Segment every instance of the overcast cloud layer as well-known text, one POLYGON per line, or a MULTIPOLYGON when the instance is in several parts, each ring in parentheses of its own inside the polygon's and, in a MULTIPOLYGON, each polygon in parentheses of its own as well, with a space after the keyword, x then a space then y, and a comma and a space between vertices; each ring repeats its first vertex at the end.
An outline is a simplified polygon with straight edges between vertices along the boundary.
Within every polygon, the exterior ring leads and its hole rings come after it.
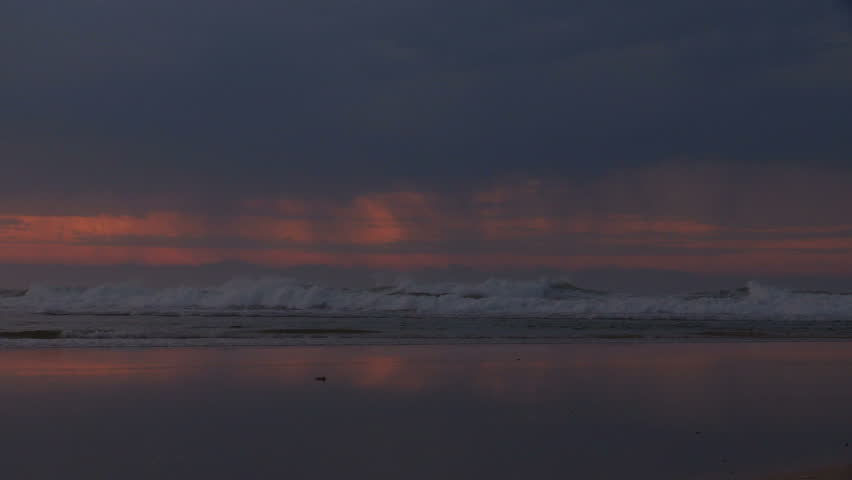
POLYGON ((40 186, 77 191, 128 189, 134 191, 229 186, 239 191, 292 189, 312 179, 309 189, 369 188, 392 181, 463 186, 472 181, 521 172, 527 175, 589 175, 609 168, 679 158, 718 158, 742 162, 800 162, 848 166, 852 147, 852 47, 848 19, 841 2, 781 0, 679 2, 672 0, 594 2, 590 1, 294 1, 54 1, 8 0, 0 8, 2 156, 17 175, 3 175, 4 192, 40 186))
MULTIPOLYGON (((535 266, 562 257, 557 266, 571 268, 567 255, 606 258, 588 265, 648 267, 649 262, 621 261, 624 255, 683 255, 714 255, 776 248, 750 242, 815 241, 832 234, 831 243, 788 243, 782 251, 844 254, 843 262, 823 258, 828 271, 852 267, 852 219, 846 210, 852 167, 852 22, 848 1, 822 0, 615 1, 491 0, 248 1, 198 0, 110 1, 6 0, 0 7, 0 241, 0 262, 24 263, 38 261, 43 244, 208 248, 295 248, 312 253, 303 262, 369 264, 374 260, 343 261, 342 254, 444 255, 451 264, 470 254, 546 254, 535 266)), ((195 254, 189 264, 236 260, 271 263, 250 254, 195 254)), ((45 258, 41 263, 91 262, 79 252, 45 258)), ((148 262, 152 256, 115 253, 114 262, 148 262)), ((672 260, 664 267, 702 270, 704 263, 672 260)), ((500 262, 493 256, 472 263, 500 262)), ((411 263, 426 266, 430 256, 411 263)))

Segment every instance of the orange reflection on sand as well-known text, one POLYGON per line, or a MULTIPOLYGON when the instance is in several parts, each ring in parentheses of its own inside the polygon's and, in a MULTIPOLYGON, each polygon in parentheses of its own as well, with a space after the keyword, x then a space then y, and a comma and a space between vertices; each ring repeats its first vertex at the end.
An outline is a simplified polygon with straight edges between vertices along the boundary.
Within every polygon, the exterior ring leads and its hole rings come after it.
POLYGON ((349 382, 353 385, 363 388, 389 390, 403 392, 418 392, 429 388, 430 378, 428 369, 411 365, 402 355, 386 355, 368 356, 352 366, 347 373, 349 382))
MULTIPOLYGON (((622 388, 641 385, 657 403, 642 406, 673 417, 708 413, 725 414, 713 393, 737 377, 736 366, 742 365, 761 372, 761 378, 769 388, 784 389, 785 395, 820 396, 818 391, 790 392, 786 390, 796 366, 805 362, 834 367, 840 372, 852 365, 852 352, 845 343, 716 343, 712 344, 668 344, 528 346, 431 346, 337 347, 128 349, 12 350, 0 352, 0 378, 29 377, 89 378, 101 382, 123 382, 135 379, 178 382, 194 377, 204 378, 212 373, 237 378, 241 381, 284 386, 316 384, 316 376, 326 376, 328 383, 358 389, 414 394, 452 388, 510 401, 536 401, 590 382, 622 384, 622 388), (679 408, 678 404, 689 404, 689 411, 679 408)), ((803 377, 798 382, 834 381, 831 377, 810 379, 803 377)), ((614 388, 611 393, 615 398, 623 392, 614 388)), ((635 397, 630 401, 641 402, 643 397, 635 397)), ((830 419, 832 411, 823 414, 830 419)))
POLYGON ((3 353, 3 360, 0 364, 0 377, 37 377, 84 378, 105 382, 119 382, 133 380, 164 381, 175 381, 194 374, 206 364, 205 359, 192 349, 166 349, 144 352, 128 350, 101 351, 88 349, 78 350, 15 350, 3 353))

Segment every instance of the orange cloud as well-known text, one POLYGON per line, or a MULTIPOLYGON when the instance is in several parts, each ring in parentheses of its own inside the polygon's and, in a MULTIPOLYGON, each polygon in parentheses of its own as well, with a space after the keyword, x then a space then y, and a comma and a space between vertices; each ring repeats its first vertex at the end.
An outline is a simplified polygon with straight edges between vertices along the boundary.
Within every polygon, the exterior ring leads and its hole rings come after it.
POLYGON ((597 218, 587 217, 564 218, 539 216, 528 218, 483 218, 480 224, 483 235, 488 239, 509 239, 538 238, 555 235, 588 234, 623 235, 649 233, 657 233, 677 235, 701 235, 722 231, 723 227, 684 219, 646 218, 633 215, 614 215, 597 218))
MULTIPOLYGON (((741 251, 762 250, 820 250, 824 251, 837 250, 852 250, 852 237, 833 237, 829 238, 781 239, 762 239, 753 240, 741 239, 722 239, 706 240, 684 239, 656 239, 652 244, 657 247, 702 250, 737 250, 741 251)), ((625 245, 644 245, 649 244, 648 240, 631 238, 620 238, 609 241, 613 243, 625 245)))
POLYGON ((0 225, 0 242, 65 242, 74 243, 94 239, 133 236, 174 238, 199 237, 205 235, 208 231, 202 218, 171 212, 156 212, 143 216, 115 215, 77 216, 7 216, 3 218, 9 221, 0 225))
MULTIPOLYGON (((629 177, 617 175, 586 187, 562 181, 527 180, 466 193, 446 194, 408 190, 363 193, 344 200, 285 197, 254 198, 235 202, 241 208, 232 214, 215 216, 172 211, 153 211, 144 215, 0 215, 0 263, 198 265, 227 261, 239 261, 272 266, 316 264, 401 269, 463 265, 480 268, 513 267, 539 267, 570 269, 605 267, 668 269, 702 272, 797 273, 851 273, 852 229, 843 216, 768 221, 758 197, 718 181, 731 173, 716 169, 652 169, 629 177), (739 209, 731 222, 713 221, 712 200, 722 201, 741 195, 754 220, 745 222, 739 209), (715 180, 689 186, 697 176, 715 180)), ((789 175, 780 175, 775 183, 793 189, 789 175)), ((834 206, 842 191, 824 196, 834 206)), ((769 203, 782 201, 770 191, 764 191, 769 203)), ((812 174, 807 178, 830 178, 812 174)))
POLYGON ((138 264, 155 266, 166 265, 201 265, 229 261, 240 261, 260 265, 283 267, 305 265, 361 266, 394 270, 426 268, 441 268, 458 265, 489 269, 497 267, 540 267, 571 270, 585 268, 612 267, 646 269, 664 269, 711 273, 783 274, 793 272, 808 274, 838 274, 852 272, 852 253, 800 253, 781 250, 736 252, 717 255, 694 254, 626 255, 559 255, 503 254, 353 253, 331 253, 292 249, 227 249, 167 247, 64 245, 19 244, 15 245, 0 245, 0 263, 13 264, 63 264, 86 265, 138 264))
POLYGON ((343 222, 346 238, 353 243, 360 244, 384 244, 397 242, 406 238, 406 232, 403 225, 397 219, 390 205, 382 197, 363 196, 355 199, 352 209, 352 217, 347 221, 343 222))
POLYGON ((257 240, 269 240, 303 242, 303 243, 315 241, 318 237, 310 220, 302 219, 286 219, 252 216, 243 216, 235 219, 230 224, 231 232, 235 232, 239 237, 257 240))

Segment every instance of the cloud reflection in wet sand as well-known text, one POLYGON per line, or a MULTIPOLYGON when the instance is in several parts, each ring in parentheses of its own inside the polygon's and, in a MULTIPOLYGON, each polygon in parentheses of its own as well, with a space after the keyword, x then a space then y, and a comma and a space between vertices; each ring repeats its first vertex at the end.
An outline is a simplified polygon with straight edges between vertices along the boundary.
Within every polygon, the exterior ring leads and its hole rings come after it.
MULTIPOLYGON (((769 472, 802 471, 813 465, 841 465, 848 460, 852 415, 847 414, 852 392, 847 376, 852 366, 852 351, 847 343, 708 344, 631 344, 535 346, 316 347, 201 349, 8 350, 0 352, 0 404, 13 405, 19 418, 9 423, 9 434, 41 438, 61 427, 99 429, 102 421, 134 429, 134 433, 199 443, 179 447, 188 458, 208 458, 211 439, 197 438, 195 419, 224 427, 215 445, 230 444, 237 438, 261 436, 268 430, 283 451, 304 449, 303 458, 289 457, 295 469, 321 452, 308 449, 315 436, 325 455, 340 456, 339 448, 358 450, 351 455, 367 455, 387 439, 398 438, 400 462, 434 462, 419 478, 444 473, 443 467, 483 469, 479 455, 503 456, 512 467, 547 476, 565 454, 572 458, 559 472, 587 475, 597 470, 606 479, 631 471, 636 478, 699 478, 762 478, 769 472), (142 421, 151 416, 171 419, 156 428, 142 421)), ((515 470, 489 469, 491 478, 505 478, 515 470)), ((93 448, 113 448, 94 436, 89 440, 93 448)), ((228 447, 238 463, 243 442, 228 447)), ((130 460, 128 451, 119 451, 114 462, 130 460)), ((365 469, 380 459, 363 460, 365 469)), ((329 475, 343 474, 330 465, 329 475)), ((156 452, 170 447, 154 444, 156 452)))

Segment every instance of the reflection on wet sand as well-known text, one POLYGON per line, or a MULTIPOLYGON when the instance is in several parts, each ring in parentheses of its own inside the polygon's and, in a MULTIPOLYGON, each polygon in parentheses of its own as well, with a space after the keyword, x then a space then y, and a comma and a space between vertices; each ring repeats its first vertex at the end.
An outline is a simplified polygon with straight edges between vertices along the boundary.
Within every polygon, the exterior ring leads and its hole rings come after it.
POLYGON ((558 391, 566 388, 565 378, 641 380, 646 387, 658 392, 700 393, 690 403, 700 402, 722 377, 728 382, 739 372, 760 371, 755 381, 765 388, 785 388, 784 379, 792 375, 803 381, 808 380, 804 370, 814 363, 826 365, 852 362, 852 351, 846 342, 802 343, 681 344, 581 344, 557 346, 427 346, 235 348, 95 349, 27 349, 0 351, 0 377, 57 377, 72 380, 76 377, 97 377, 104 382, 152 378, 175 380, 215 372, 237 377, 243 382, 272 382, 284 385, 302 383, 316 373, 333 371, 336 381, 354 388, 417 392, 458 386, 491 394, 502 393, 522 399, 527 385, 534 384, 537 391, 558 391))
MULTIPOLYGON (((211 480, 244 468, 314 478, 338 478, 354 468, 342 460, 359 458, 355 473, 381 478, 560 478, 749 479, 768 480, 848 478, 842 470, 804 472, 803 476, 766 476, 771 473, 805 471, 812 465, 844 465, 852 459, 852 416, 848 407, 852 402, 852 350, 849 343, 594 344, 517 346, 443 346, 16 350, 0 351, 0 408, 7 440, 0 450, 20 459, 19 471, 27 471, 36 451, 55 449, 58 461, 41 467, 77 470, 97 479, 115 473, 139 456, 177 452, 211 480), (81 465, 66 443, 81 438, 103 464, 81 465), (391 454, 396 458, 393 471, 380 470, 391 454), (256 458, 256 451, 271 448, 270 457, 256 458), (116 434, 129 444, 125 449, 112 441, 116 434), (274 460, 286 451, 287 465, 274 460), (221 452, 211 464, 211 452, 221 452)), ((170 460, 125 478, 150 478, 179 467, 170 460)), ((16 473, 15 461, 6 466, 16 473)))
POLYGON ((852 479, 852 464, 843 466, 790 474, 781 474, 767 477, 763 477, 759 480, 848 480, 852 479))

